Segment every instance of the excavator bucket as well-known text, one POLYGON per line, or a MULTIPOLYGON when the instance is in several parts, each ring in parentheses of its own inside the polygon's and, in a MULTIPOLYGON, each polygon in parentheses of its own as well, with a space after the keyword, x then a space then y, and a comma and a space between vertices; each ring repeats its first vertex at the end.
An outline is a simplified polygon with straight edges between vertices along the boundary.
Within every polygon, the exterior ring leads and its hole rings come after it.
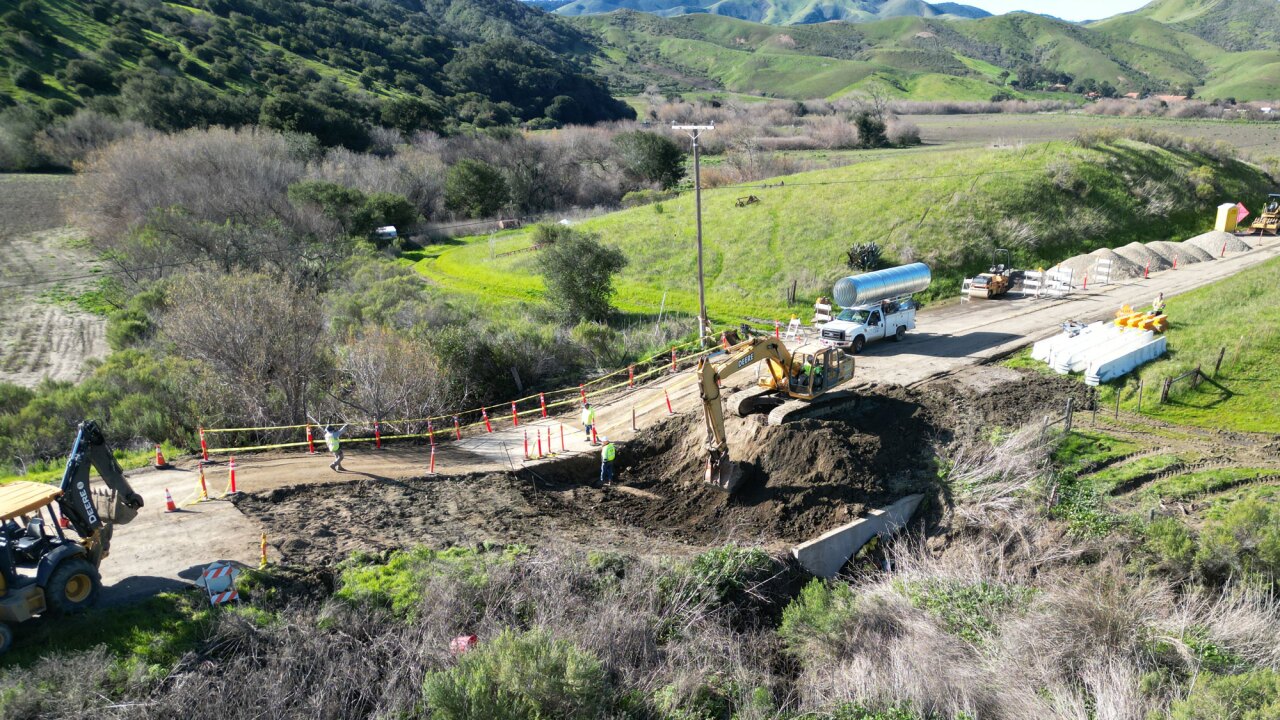
POLYGON ((729 460, 727 451, 719 456, 713 455, 708 458, 704 479, 707 483, 720 490, 727 493, 732 493, 738 488, 742 481, 742 472, 738 464, 729 460))

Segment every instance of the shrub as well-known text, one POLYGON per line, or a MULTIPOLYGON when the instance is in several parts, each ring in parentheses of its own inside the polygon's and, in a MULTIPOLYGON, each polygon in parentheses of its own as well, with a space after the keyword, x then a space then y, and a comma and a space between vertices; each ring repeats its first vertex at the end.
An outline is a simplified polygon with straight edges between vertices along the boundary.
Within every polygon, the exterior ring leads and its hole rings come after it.
POLYGON ((798 596, 784 608, 778 633, 789 649, 798 654, 812 653, 816 643, 819 647, 831 646, 830 642, 846 620, 850 619, 854 613, 856 597, 848 584, 841 582, 829 582, 815 578, 803 588, 798 596))
POLYGON ((644 131, 636 131, 614 136, 613 142, 620 152, 620 160, 626 172, 641 181, 655 183, 664 189, 672 187, 684 176, 684 150, 671 138, 644 131))
POLYGON ((13 72, 12 77, 14 84, 18 87, 30 91, 37 92, 45 87, 43 76, 29 68, 23 67, 13 72))
POLYGON ((545 298, 555 314, 564 319, 575 322, 603 322, 612 314, 611 299, 614 293, 613 276, 627 265, 627 259, 620 250, 601 244, 597 235, 572 230, 541 251, 537 263, 547 287, 545 298))
POLYGON ((905 587, 906 593, 915 607, 926 610, 940 619, 947 631, 973 643, 980 643, 996 629, 996 616, 1006 609, 1024 607, 1035 593, 1030 588, 986 581, 971 583, 937 580, 910 584, 905 587))
POLYGON ((1174 702, 1170 708, 1170 717, 1174 720, 1261 720, 1280 717, 1280 674, 1271 669, 1263 669, 1241 674, 1224 676, 1206 672, 1198 676, 1190 693, 1186 698, 1174 702))
POLYGON ((1156 557, 1159 564, 1165 569, 1180 573, 1184 573, 1190 569, 1196 550, 1196 542, 1190 531, 1183 522, 1175 518, 1163 518, 1150 523, 1145 529, 1145 549, 1156 557))
POLYGON ((877 269, 881 263, 882 251, 878 243, 872 242, 856 243, 847 250, 847 266, 852 269, 868 271, 877 269))
POLYGON ((519 634, 507 629, 494 639, 464 654, 453 668, 428 674, 423 683, 423 695, 434 716, 446 720, 531 720, 547 718, 594 720, 605 712, 609 695, 607 676, 601 664, 595 657, 566 641, 553 639, 548 632, 537 630, 519 634))
POLYGON ((629 192, 622 197, 621 202, 623 207, 628 208, 655 203, 674 198, 677 193, 667 192, 651 189, 642 189, 629 192))
POLYGON ((1195 556, 1196 567, 1206 579, 1223 582, 1232 577, 1260 576, 1273 583, 1280 577, 1280 509, 1257 498, 1248 498, 1230 504, 1218 515, 1207 520, 1200 538, 1200 546, 1195 556))
POLYGON ((491 165, 478 160, 464 159, 453 165, 447 172, 445 182, 445 204, 448 209, 470 218, 491 217, 507 204, 509 199, 509 188, 501 173, 491 165))

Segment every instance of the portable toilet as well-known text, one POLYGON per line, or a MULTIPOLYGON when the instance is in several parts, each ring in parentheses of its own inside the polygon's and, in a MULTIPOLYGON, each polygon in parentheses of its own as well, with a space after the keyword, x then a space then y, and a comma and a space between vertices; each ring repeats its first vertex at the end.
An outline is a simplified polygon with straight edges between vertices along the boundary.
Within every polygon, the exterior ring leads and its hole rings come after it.
POLYGON ((1238 204, 1234 203, 1225 203, 1218 207, 1215 229, 1220 232, 1234 233, 1237 229, 1238 215, 1238 204))

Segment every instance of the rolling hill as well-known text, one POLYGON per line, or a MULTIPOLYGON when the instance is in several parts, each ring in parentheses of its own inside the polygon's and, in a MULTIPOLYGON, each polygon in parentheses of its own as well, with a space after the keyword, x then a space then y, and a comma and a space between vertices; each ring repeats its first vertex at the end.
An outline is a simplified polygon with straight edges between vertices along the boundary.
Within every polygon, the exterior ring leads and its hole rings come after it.
POLYGON ((888 96, 924 100, 986 100, 997 94, 1028 98, 1058 82, 1077 92, 1182 94, 1190 86, 1202 98, 1268 99, 1280 96, 1280 41, 1272 41, 1271 24, 1280 31, 1280 3, 1234 0, 1200 3, 1183 0, 1176 3, 1157 2, 1142 11, 1084 25, 1026 12, 966 20, 923 17, 899 17, 868 22, 778 26, 707 13, 664 18, 632 11, 571 18, 572 24, 594 37, 606 53, 596 66, 617 87, 639 88, 653 83, 666 90, 682 85, 794 99, 835 98, 874 86, 888 96), (1257 16, 1257 40, 1250 51, 1223 28, 1240 27, 1239 17, 1257 16))
POLYGON ((978 8, 957 3, 932 4, 921 0, 574 0, 555 9, 556 14, 571 16, 603 14, 619 10, 632 10, 668 17, 692 14, 710 14, 769 24, 784 25, 823 23, 832 21, 867 22, 894 17, 973 18, 987 17, 991 14, 978 8))
POLYGON ((58 116, 84 106, 134 119, 167 131, 198 125, 259 123, 285 130, 310 132, 326 144, 364 145, 364 128, 378 123, 408 132, 471 123, 480 126, 532 121, 548 124, 618 119, 632 115, 589 70, 597 49, 588 37, 557 18, 512 0, 297 0, 188 0, 184 2, 93 0, 0 0, 0 105, 24 104, 58 116))

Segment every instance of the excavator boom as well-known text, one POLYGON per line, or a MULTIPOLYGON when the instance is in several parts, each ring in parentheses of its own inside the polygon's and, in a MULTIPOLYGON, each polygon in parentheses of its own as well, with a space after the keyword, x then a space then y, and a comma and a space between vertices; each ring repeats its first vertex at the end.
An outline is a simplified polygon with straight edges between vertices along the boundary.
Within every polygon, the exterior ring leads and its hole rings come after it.
POLYGON ((708 483, 731 494, 741 482, 741 473, 729 458, 723 406, 721 401, 720 382, 760 361, 766 361, 775 387, 783 386, 789 374, 792 362, 791 354, 782 341, 775 338, 751 338, 731 348, 727 358, 715 363, 702 359, 697 367, 707 435, 706 443, 708 458, 705 479, 708 483))
POLYGON ((95 566, 108 554, 113 525, 130 523, 143 505, 143 498, 134 491, 107 445, 101 430, 94 421, 88 420, 81 423, 60 484, 62 495, 58 500, 60 511, 80 536, 95 566), (104 518, 95 504, 90 486, 90 466, 96 469, 109 489, 108 497, 108 515, 104 518))

